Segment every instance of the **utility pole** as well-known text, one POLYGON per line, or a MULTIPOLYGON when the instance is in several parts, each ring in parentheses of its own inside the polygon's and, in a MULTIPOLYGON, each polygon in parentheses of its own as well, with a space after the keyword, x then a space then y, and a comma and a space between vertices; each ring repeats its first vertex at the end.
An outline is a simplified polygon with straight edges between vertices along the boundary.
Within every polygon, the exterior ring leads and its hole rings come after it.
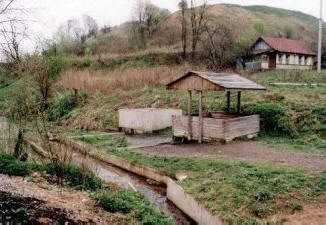
POLYGON ((321 65, 322 49, 322 34, 323 18, 322 20, 323 12, 323 0, 320 0, 320 15, 319 26, 319 30, 318 47, 318 62, 317 69, 318 73, 321 73, 321 65))

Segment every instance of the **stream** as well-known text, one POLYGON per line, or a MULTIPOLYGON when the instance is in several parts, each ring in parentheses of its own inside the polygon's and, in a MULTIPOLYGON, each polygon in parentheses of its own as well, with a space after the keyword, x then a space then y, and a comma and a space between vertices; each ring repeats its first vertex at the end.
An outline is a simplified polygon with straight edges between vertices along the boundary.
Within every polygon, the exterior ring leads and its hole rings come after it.
POLYGON ((193 220, 186 215, 171 202, 167 199, 166 194, 166 187, 159 185, 154 182, 150 182, 145 178, 121 169, 109 164, 105 163, 99 161, 83 155, 79 153, 73 152, 73 162, 79 165, 83 164, 88 166, 94 173, 104 181, 114 183, 124 188, 131 190, 138 191, 148 198, 155 208, 163 212, 167 215, 173 218, 175 224, 180 225, 189 225, 196 224, 193 220))

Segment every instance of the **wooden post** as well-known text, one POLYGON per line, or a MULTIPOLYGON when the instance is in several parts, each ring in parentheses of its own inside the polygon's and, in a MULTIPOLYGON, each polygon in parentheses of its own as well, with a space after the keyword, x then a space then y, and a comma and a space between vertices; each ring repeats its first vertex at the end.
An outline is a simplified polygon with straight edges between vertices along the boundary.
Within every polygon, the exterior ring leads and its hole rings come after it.
POLYGON ((192 91, 190 90, 188 90, 188 140, 190 141, 192 137, 192 91))
POLYGON ((241 93, 239 90, 238 95, 238 100, 237 109, 237 113, 240 114, 241 112, 241 93))
POLYGON ((199 124, 198 126, 199 130, 198 134, 199 134, 198 142, 201 143, 202 143, 203 133, 203 115, 202 100, 202 91, 199 91, 199 124))
POLYGON ((227 91, 227 112, 230 113, 230 108, 231 102, 230 104, 231 100, 231 92, 229 91, 227 91))

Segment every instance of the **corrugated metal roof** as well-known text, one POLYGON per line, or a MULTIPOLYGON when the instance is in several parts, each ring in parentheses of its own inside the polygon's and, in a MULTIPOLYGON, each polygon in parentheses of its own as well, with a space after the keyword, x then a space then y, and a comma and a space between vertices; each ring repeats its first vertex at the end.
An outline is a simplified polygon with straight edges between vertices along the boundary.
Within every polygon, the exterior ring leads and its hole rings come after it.
POLYGON ((237 74, 225 73, 202 72, 195 71, 190 71, 175 80, 171 82, 167 85, 168 87, 173 84, 191 75, 196 75, 204 79, 209 81, 218 86, 226 90, 266 90, 266 88, 260 85, 237 74))
POLYGON ((303 41, 288 39, 284 38, 266 37, 264 36, 260 38, 260 39, 264 40, 269 46, 277 51, 287 53, 305 54, 310 55, 315 55, 315 54, 307 44, 303 41))

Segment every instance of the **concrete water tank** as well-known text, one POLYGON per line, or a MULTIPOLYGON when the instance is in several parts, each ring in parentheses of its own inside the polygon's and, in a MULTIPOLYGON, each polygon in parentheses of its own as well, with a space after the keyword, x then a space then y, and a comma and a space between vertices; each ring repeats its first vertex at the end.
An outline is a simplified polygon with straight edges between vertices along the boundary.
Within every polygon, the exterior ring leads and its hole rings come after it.
POLYGON ((172 109, 145 108, 142 109, 123 109, 119 110, 119 127, 124 130, 128 130, 132 131, 136 133, 146 133, 161 130, 172 126, 172 116, 182 116, 182 110, 172 109))

